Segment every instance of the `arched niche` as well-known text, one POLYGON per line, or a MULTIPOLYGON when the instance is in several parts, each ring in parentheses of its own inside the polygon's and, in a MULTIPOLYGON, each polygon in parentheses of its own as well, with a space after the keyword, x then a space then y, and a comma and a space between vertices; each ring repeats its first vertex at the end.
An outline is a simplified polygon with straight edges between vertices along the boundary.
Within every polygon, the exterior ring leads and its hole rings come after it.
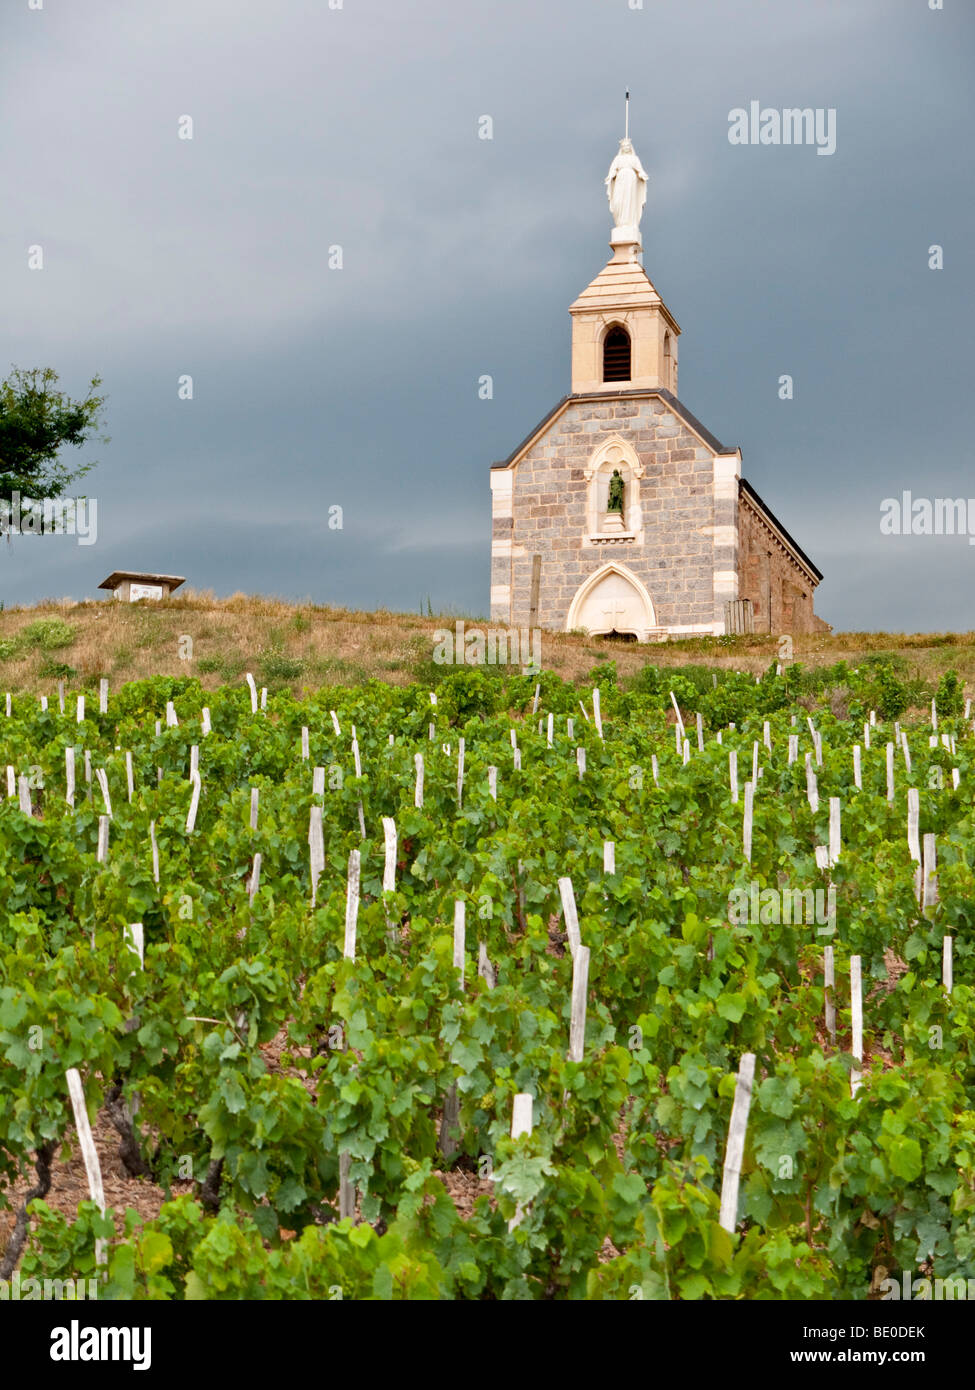
POLYGON ((657 627, 655 612, 650 595, 642 583, 627 567, 611 561, 589 576, 579 588, 570 605, 566 626, 566 630, 583 629, 593 636, 612 632, 631 633, 641 641, 647 641, 651 631, 657 627))
POLYGON ((587 482, 587 527, 589 536, 601 536, 605 531, 610 482, 615 469, 621 473, 624 486, 623 535, 637 537, 642 530, 642 511, 640 499, 640 481, 644 475, 644 468, 632 445, 618 434, 614 434, 595 450, 583 471, 587 482))

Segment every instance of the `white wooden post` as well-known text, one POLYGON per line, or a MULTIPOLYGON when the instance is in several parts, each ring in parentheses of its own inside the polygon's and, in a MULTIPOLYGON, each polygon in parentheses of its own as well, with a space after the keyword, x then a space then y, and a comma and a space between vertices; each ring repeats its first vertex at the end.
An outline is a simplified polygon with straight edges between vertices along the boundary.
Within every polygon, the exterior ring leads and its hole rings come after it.
POLYGON ((422 808, 423 804, 424 764, 422 755, 418 753, 414 755, 415 771, 415 790, 414 803, 416 808, 422 808))
POLYGON ((841 803, 839 797, 829 797, 829 867, 833 867, 838 861, 841 851, 841 803))
POLYGON ((943 987, 947 993, 951 994, 953 986, 953 938, 949 935, 945 935, 943 939, 943 960, 942 965, 943 987))
POLYGON ((258 827, 259 797, 259 788, 254 787, 250 789, 250 814, 249 827, 252 832, 256 831, 258 827))
POLYGON ((101 815, 98 819, 98 834, 96 854, 96 862, 103 863, 108 860, 109 828, 110 823, 108 815, 101 815))
POLYGON ((150 820, 149 831, 151 851, 152 870, 154 882, 158 885, 160 881, 159 859, 158 846, 155 835, 155 822, 150 820))
POLYGON ((384 862, 383 889, 384 893, 395 891, 395 878, 397 854, 397 832, 395 821, 390 817, 382 817, 385 858, 384 862))
POLYGON ((68 746, 65 750, 66 776, 66 803, 73 808, 75 803, 75 751, 73 746, 68 746))
POLYGON ((258 696, 255 682, 252 673, 245 673, 245 679, 250 693, 251 703, 251 712, 256 713, 258 709, 258 696))
POLYGON ((341 737, 341 730, 336 711, 330 709, 330 715, 336 736, 341 737))
POLYGON ((173 701, 166 702, 166 724, 167 728, 172 727, 178 727, 178 720, 173 701))
MULTIPOLYGON (((853 764, 854 782, 855 786, 858 790, 862 790, 861 748, 859 744, 855 744, 853 751, 853 764)), ((868 729, 869 725, 864 728, 868 729)))
POLYGON ((600 706, 600 694, 598 688, 594 688, 593 693, 593 719, 599 738, 603 739, 603 729, 600 706))
POLYGON ((540 699, 540 683, 538 683, 535 688, 532 709, 532 717, 537 713, 540 699))
POLYGON ((704 751, 703 718, 699 711, 696 715, 697 742, 699 751, 704 751))
POLYGON ((91 753, 89 749, 84 749, 84 776, 86 784, 88 788, 88 799, 91 799, 91 791, 90 789, 92 778, 91 753))
POLYGON ((458 811, 462 810, 463 796, 464 768, 465 754, 465 741, 462 736, 458 740, 457 769, 457 799, 458 811))
POLYGON ((125 758, 127 797, 129 803, 131 803, 134 797, 134 781, 132 755, 131 751, 126 751, 125 758))
POLYGON ((28 817, 32 817, 32 807, 29 784, 27 777, 21 774, 18 778, 19 810, 28 817))
POLYGON ((684 722, 673 691, 670 691, 670 696, 677 719, 677 725, 680 732, 679 737, 683 741, 684 733, 684 722))
POLYGON ((324 853, 324 843, 322 821, 322 807, 314 804, 310 809, 309 831, 308 836, 312 893, 312 907, 316 907, 317 885, 325 864, 324 853))
POLYGON ((659 787, 659 771, 658 762, 655 754, 651 754, 651 769, 653 778, 655 785, 659 787))
POLYGON ((45 694, 39 697, 40 701, 40 707, 42 711, 48 711, 48 698, 45 694))
POLYGON ((763 721, 763 742, 770 754, 772 750, 770 730, 770 721, 763 721))
POLYGON ((188 834, 194 831, 202 786, 200 775, 196 772, 191 779, 192 793, 186 824, 186 833, 188 834))
MULTIPOLYGON (((88 1117, 80 1074, 77 1068, 71 1067, 65 1072, 78 1137, 86 1172, 91 1200, 97 1205, 101 1214, 105 1214, 104 1192, 100 1165, 88 1117)), ((99 1237, 95 1244, 95 1254, 96 1266, 105 1264, 107 1257, 107 1242, 99 1237)))
POLYGON ((360 851, 353 848, 350 852, 348 866, 347 895, 344 948, 343 953, 346 959, 355 960, 357 922, 360 894, 360 868, 361 864, 360 851))
POLYGON ((563 877, 558 880, 558 884, 562 905, 566 929, 571 955, 574 957, 581 943, 581 939, 576 906, 571 878, 563 877))
POLYGON ((488 776, 488 788, 491 799, 496 802, 497 800, 497 776, 498 770, 496 766, 489 766, 487 770, 488 776))
POLYGON ((140 968, 144 970, 144 931, 143 922, 126 925, 123 930, 123 943, 127 949, 133 953, 138 959, 140 968))
POLYGON ((722 1179, 719 1224, 728 1232, 733 1234, 737 1224, 738 1192, 752 1092, 755 1064, 755 1053, 745 1053, 741 1057, 727 1140, 722 1179))
POLYGON ((102 767, 95 770, 95 775, 103 801, 105 809, 105 814, 111 819, 113 815, 106 772, 102 767))
POLYGON ((513 1098, 512 1120, 510 1137, 514 1140, 525 1134, 531 1135, 532 1131, 532 1111, 533 1099, 530 1094, 518 1093, 513 1098))
POLYGON ((855 1096, 860 1086, 862 1077, 863 1043, 861 956, 851 956, 850 965, 852 1019, 852 1053, 854 1061, 854 1067, 851 1073, 851 1095, 855 1096))
POLYGON ((199 772, 199 745, 191 745, 190 752, 190 777, 199 772))
POLYGON ((682 756, 682 762, 684 766, 690 763, 690 745, 689 741, 686 737, 683 741, 682 756))
POLYGON ((921 852, 919 834, 919 791, 915 788, 909 788, 907 796, 908 813, 907 830, 907 835, 910 854, 912 859, 919 864, 921 863, 921 852))
POLYGON ((313 796, 324 796, 325 790, 325 768, 322 766, 313 767, 312 792, 313 796))
POLYGON ((65 713, 65 683, 62 679, 57 682, 59 709, 59 713, 63 716, 65 713))
POLYGON ((17 795, 17 779, 14 767, 8 764, 6 769, 7 789, 7 795, 8 799, 14 799, 17 795))
POLYGON ((209 707, 203 706, 201 712, 201 732, 203 736, 209 735, 211 731, 211 719, 209 707))
POLYGON ((889 741, 886 745, 886 800, 893 801, 895 796, 894 773, 894 744, 889 741))
POLYGON ((579 702, 580 709, 586 722, 589 722, 589 717, 584 706, 581 700, 579 702))
POLYGON ((790 735, 788 737, 788 749, 787 762, 789 766, 796 761, 798 757, 798 735, 790 735))
POLYGON ((745 782, 744 794, 743 845, 743 851, 746 861, 750 862, 752 853, 753 811, 755 784, 751 781, 745 782))
POLYGON ((99 682, 99 713, 103 714, 107 713, 108 703, 108 692, 109 684, 107 678, 101 678, 99 682))
POLYGON ((553 746, 554 738, 554 714, 549 713, 547 719, 547 746, 551 748, 553 746))
POLYGON ((939 900, 937 874, 936 834, 927 832, 923 837, 923 863, 922 874, 923 890, 922 905, 923 909, 935 906, 939 900))
POLYGON ((757 741, 753 741, 752 774, 751 781, 757 785, 759 769, 759 745, 757 741))
POLYGON ((454 905, 453 942, 453 966, 459 973, 461 986, 463 988, 465 968, 466 924, 466 908, 464 900, 456 899, 454 905))
POLYGON ((76 708, 76 720, 79 724, 85 721, 85 699, 84 695, 80 695, 77 697, 76 708))
MULTIPOLYGON (((357 779, 361 779, 362 771, 358 741, 355 735, 353 725, 353 734, 351 743, 354 763, 355 774, 357 779)), ((357 808, 361 839, 366 840, 366 832, 363 803, 360 797, 357 803, 357 808)))
POLYGON ((574 738, 574 718, 566 716, 566 727, 567 737, 571 742, 574 738))
POLYGON ((864 724, 864 747, 869 750, 871 746, 870 737, 870 724, 868 722, 864 724))
POLYGON ((733 749, 729 751, 729 776, 731 796, 731 800, 733 804, 737 803, 739 798, 739 791, 737 765, 737 751, 733 749))
POLYGON ((907 773, 910 775, 912 770, 910 750, 906 730, 901 736, 904 759, 907 773))
POLYGON ((248 879, 247 887, 249 903, 252 908, 255 896, 259 890, 262 861, 262 856, 260 852, 256 852, 254 855, 251 874, 248 879))
POLYGON ((805 766, 807 790, 807 798, 811 811, 815 814, 818 810, 819 803, 817 779, 811 764, 811 755, 805 754, 805 766))
POLYGON ((339 1219, 353 1219, 355 1212, 355 1190, 349 1179, 350 1165, 351 1158, 349 1152, 340 1152, 339 1157, 339 1219))
POLYGON ((615 859, 615 842, 611 841, 605 841, 603 847, 603 869, 604 873, 609 875, 614 874, 616 870, 615 859))
POLYGON ((836 1032, 834 991, 835 985, 835 973, 834 948, 828 944, 824 949, 824 984, 825 1006, 825 1022, 826 1030, 830 1038, 835 1041, 836 1032))
MULTIPOLYGON (((512 1113, 511 1136, 513 1140, 524 1134, 530 1135, 532 1131, 532 1118, 533 1100, 531 1095, 527 1093, 519 1093, 514 1096, 512 1113)), ((508 1224, 509 1233, 515 1229, 522 1221, 525 1213, 519 1203, 514 1214, 508 1224)))
POLYGON ((960 785, 960 770, 956 767, 951 770, 953 790, 958 790, 960 785))
POLYGON ((484 979, 488 988, 494 990, 496 983, 496 973, 494 967, 488 958, 486 945, 481 941, 478 948, 478 976, 484 979))
POLYGON ((260 708, 262 712, 266 712, 267 706, 267 689, 262 686, 260 693, 260 708))
POLYGON ((586 753, 585 748, 580 745, 576 750, 576 754, 579 781, 583 779, 586 771, 586 753))
POLYGON ((573 974, 571 999, 569 1060, 578 1063, 583 1061, 586 1018, 586 1011, 590 949, 580 945, 575 954, 573 962, 573 974))

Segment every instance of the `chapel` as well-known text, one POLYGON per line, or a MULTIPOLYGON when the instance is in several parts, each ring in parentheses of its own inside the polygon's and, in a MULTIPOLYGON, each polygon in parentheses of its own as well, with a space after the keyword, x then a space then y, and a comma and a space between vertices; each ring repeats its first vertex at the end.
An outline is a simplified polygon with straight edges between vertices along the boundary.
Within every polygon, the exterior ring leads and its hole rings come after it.
POLYGON ((623 139, 605 182, 613 223, 610 260, 571 306, 571 389, 505 460, 492 464, 491 619, 511 626, 576 631, 648 641, 731 632, 807 633, 830 629, 813 611, 814 593, 822 574, 741 474, 741 449, 725 447, 678 399, 678 324, 643 268, 640 220, 646 200, 647 176, 629 138, 623 139))

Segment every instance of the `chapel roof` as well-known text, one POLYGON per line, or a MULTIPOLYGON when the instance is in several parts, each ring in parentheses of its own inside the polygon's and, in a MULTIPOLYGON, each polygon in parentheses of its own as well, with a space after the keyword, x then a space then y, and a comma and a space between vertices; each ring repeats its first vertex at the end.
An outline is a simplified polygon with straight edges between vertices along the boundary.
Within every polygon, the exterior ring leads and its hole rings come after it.
POLYGON ((643 267, 636 259, 623 256, 617 253, 582 292, 569 308, 570 315, 595 311, 612 313, 650 307, 660 310, 674 331, 679 334, 680 329, 643 267))

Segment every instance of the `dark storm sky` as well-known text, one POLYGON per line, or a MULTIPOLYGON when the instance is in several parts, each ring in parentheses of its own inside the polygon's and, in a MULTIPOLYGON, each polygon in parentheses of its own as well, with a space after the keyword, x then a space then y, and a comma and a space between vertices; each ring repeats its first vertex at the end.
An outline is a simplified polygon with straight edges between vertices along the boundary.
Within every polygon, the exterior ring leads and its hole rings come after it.
POLYGON ((975 629, 975 550, 963 537, 881 536, 880 502, 888 496, 975 496, 972 415, 974 6, 960 0, 798 0, 542 0, 398 0, 273 0, 43 0, 4 0, 0 21, 3 204, 0 222, 1 367, 53 365, 74 394, 95 371, 104 378, 111 438, 83 489, 98 500, 98 544, 24 538, 0 547, 0 595, 7 603, 92 594, 113 567, 159 568, 222 594, 242 590, 358 606, 488 611, 490 470, 569 387, 569 304, 606 262, 610 224, 602 182, 621 133, 623 87, 632 89, 631 134, 651 181, 643 223, 644 265, 680 324, 680 397, 725 444, 742 446, 745 474, 826 575, 816 607, 838 629, 975 629), (837 151, 729 144, 729 112, 755 98, 765 107, 835 107, 837 151), (929 245, 944 246, 944 270, 928 269, 929 245), (43 246, 44 270, 28 270, 28 246, 43 246), (778 399, 781 374, 794 376, 795 400, 778 399), (344 507, 344 530, 328 529, 328 506, 344 507), (480 375, 494 377, 494 400, 477 399, 480 375), (177 399, 182 373, 193 374, 194 400, 177 399), (180 116, 193 116, 194 140, 177 139, 180 116), (477 139, 480 116, 493 117, 494 140, 477 139), (338 244, 345 266, 328 269, 328 246, 338 244))

